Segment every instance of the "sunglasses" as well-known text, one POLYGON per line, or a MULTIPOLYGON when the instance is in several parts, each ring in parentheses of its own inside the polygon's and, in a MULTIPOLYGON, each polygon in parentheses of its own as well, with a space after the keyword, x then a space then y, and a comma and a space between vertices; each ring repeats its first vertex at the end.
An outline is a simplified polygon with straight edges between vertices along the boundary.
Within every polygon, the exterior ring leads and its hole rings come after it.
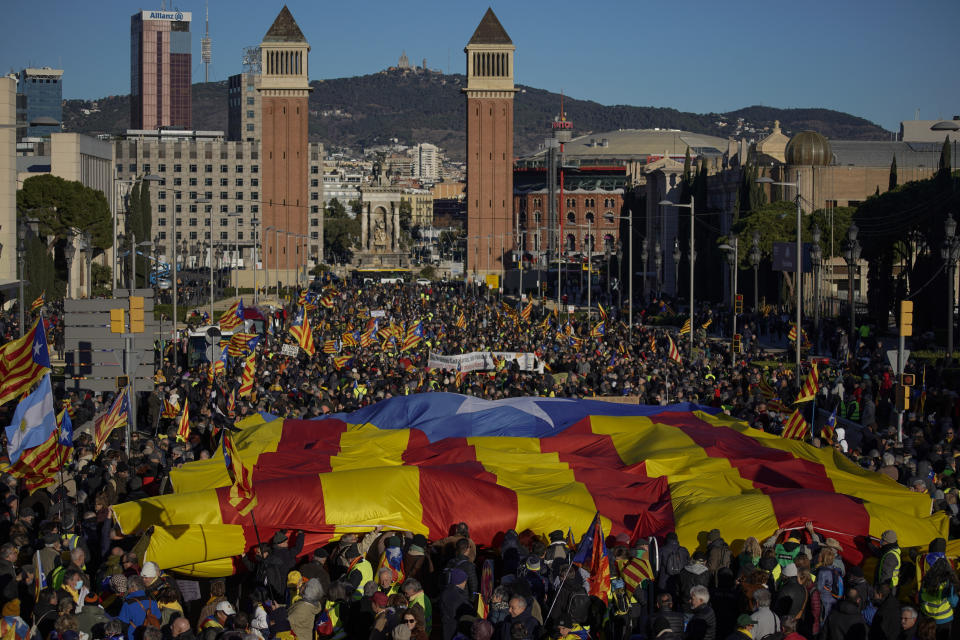
POLYGON ((413 618, 404 618, 404 620, 403 621, 408 624, 415 624, 416 622, 417 621, 413 618))

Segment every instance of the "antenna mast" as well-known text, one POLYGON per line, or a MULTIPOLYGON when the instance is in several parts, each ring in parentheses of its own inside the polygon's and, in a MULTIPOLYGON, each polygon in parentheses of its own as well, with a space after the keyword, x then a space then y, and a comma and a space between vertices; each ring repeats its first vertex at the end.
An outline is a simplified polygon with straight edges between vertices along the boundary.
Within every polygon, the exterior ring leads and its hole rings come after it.
POLYGON ((204 67, 204 73, 205 83, 209 81, 209 70, 212 58, 212 52, 211 41, 209 31, 209 4, 207 1, 206 6, 205 35, 201 40, 201 54, 204 67))

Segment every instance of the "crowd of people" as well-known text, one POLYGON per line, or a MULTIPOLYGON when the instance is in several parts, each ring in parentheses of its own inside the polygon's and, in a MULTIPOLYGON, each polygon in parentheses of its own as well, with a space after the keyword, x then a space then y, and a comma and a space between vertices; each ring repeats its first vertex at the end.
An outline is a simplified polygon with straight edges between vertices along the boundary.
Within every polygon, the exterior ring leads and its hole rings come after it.
MULTIPOLYGON (((70 390, 67 394, 76 432, 72 460, 52 485, 27 495, 17 477, 6 471, 0 484, 0 582, 3 632, 46 639, 215 640, 385 638, 645 638, 663 640, 913 640, 948 640, 960 589, 945 539, 934 540, 926 550, 899 549, 894 531, 884 533, 871 563, 845 563, 841 545, 810 527, 797 531, 760 531, 732 551, 720 531, 709 531, 704 549, 684 549, 672 534, 661 540, 609 539, 611 583, 592 593, 588 572, 574 562, 565 522, 547 535, 507 530, 494 547, 478 548, 470 538, 469 523, 454 523, 446 539, 378 530, 362 536, 350 534, 304 557, 302 532, 282 532, 237 563, 237 574, 225 580, 184 581, 139 558, 135 538, 123 535, 112 518, 111 505, 169 492, 168 471, 189 461, 209 457, 216 447, 215 431, 257 411, 303 419, 350 410, 400 394, 446 391, 493 399, 517 396, 588 397, 624 396, 643 404, 695 403, 715 407, 770 433, 780 434, 797 390, 797 375, 770 346, 789 329, 776 313, 743 315, 744 352, 731 359, 728 340, 717 339, 719 327, 729 323, 718 308, 698 308, 692 332, 679 335, 668 300, 638 306, 633 328, 618 308, 570 316, 538 301, 503 302, 490 292, 453 285, 385 286, 356 282, 319 287, 306 315, 314 333, 315 354, 284 355, 283 344, 296 344, 288 329, 299 311, 296 293, 284 308, 261 309, 267 325, 255 346, 256 374, 249 397, 235 394, 247 356, 231 359, 221 372, 190 356, 186 341, 157 343, 157 388, 142 397, 129 456, 119 432, 98 452, 89 425, 109 408, 114 397, 70 390), (427 368, 430 351, 450 355, 479 351, 534 353, 538 365, 527 371, 506 357, 490 370, 467 373, 427 368), (190 405, 191 434, 185 443, 175 440, 178 416, 164 416, 164 407, 190 405), (418 341, 404 350, 407 329, 419 323, 418 341), (375 340, 361 347, 364 332, 375 340)), ((957 495, 958 398, 944 365, 907 365, 926 384, 898 434, 893 404, 893 375, 880 342, 864 330, 853 345, 829 326, 823 332, 837 356, 820 362, 817 399, 803 408, 813 427, 809 440, 814 446, 835 446, 857 463, 929 496, 931 508, 949 515, 951 539, 960 532, 957 495), (830 438, 821 429, 835 415, 838 427, 830 438)), ((17 335, 12 319, 0 318, 7 340, 17 335)), ((48 322, 58 331, 59 315, 48 312, 48 322)))

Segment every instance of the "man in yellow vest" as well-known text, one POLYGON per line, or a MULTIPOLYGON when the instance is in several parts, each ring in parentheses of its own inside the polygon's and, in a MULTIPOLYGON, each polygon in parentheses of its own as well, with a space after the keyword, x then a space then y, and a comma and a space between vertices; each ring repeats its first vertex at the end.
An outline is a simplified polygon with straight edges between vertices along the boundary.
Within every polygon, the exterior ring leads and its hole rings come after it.
POLYGON ((899 583, 901 564, 901 550, 897 542, 897 534, 892 530, 883 531, 881 539, 881 546, 878 553, 879 559, 876 573, 875 588, 887 583, 891 587, 891 591, 895 594, 899 583))
POLYGON ((373 568, 369 561, 361 556, 356 544, 350 544, 344 551, 341 557, 341 562, 346 566, 346 580, 355 590, 354 599, 362 598, 363 594, 363 588, 366 583, 374 580, 373 568))

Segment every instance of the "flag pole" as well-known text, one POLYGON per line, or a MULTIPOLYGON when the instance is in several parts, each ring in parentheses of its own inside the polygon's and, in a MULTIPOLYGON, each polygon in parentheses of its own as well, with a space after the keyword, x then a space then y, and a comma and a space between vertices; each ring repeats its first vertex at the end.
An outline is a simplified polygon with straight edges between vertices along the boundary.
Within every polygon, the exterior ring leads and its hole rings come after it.
MULTIPOLYGON (((548 620, 555 605, 562 587, 566 580, 573 565, 572 556, 567 564, 566 570, 560 584, 558 585, 557 590, 546 615, 543 619, 548 620)), ((597 510, 589 526, 592 529, 599 516, 599 510, 597 510)), ((580 544, 583 545, 583 539, 581 538, 580 544)), ((579 552, 579 544, 578 546, 577 552, 579 552)))

